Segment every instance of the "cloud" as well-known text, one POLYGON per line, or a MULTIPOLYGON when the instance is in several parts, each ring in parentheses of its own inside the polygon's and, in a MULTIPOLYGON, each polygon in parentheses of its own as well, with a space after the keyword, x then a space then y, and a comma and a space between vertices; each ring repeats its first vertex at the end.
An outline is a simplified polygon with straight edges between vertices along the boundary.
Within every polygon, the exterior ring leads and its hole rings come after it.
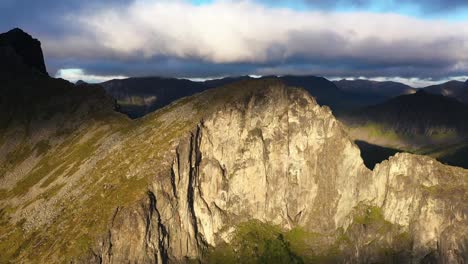
POLYGON ((353 76, 350 77, 332 78, 332 80, 337 80, 346 79, 350 80, 361 79, 368 79, 381 82, 386 81, 400 82, 415 88, 421 88, 433 85, 435 85, 452 80, 462 81, 463 82, 467 80, 468 76, 459 76, 437 80, 435 80, 428 78, 424 79, 416 78, 412 78, 390 77, 374 77, 370 78, 360 77, 357 78, 353 76))
MULTIPOLYGON (((464 0, 385 0, 380 1, 372 0, 303 0, 301 1, 312 6, 324 9, 332 9, 338 6, 345 6, 357 8, 366 8, 371 7, 380 9, 383 11, 391 11, 399 9, 403 7, 411 7, 420 11, 427 11, 437 13, 442 13, 450 11, 457 11, 468 8, 468 1, 464 0)), ((268 2, 289 2, 284 0, 271 0, 268 2)))
POLYGON ((83 69, 71 68, 73 69, 62 69, 58 70, 55 76, 55 78, 62 78, 74 83, 80 80, 90 83, 100 83, 108 80, 115 79, 121 79, 128 78, 125 76, 102 76, 91 74, 86 73, 83 69))
POLYGON ((249 1, 217 1, 211 4, 196 6, 184 1, 160 1, 138 0, 125 6, 110 7, 67 14, 63 17, 63 21, 71 30, 58 38, 54 36, 43 39, 47 56, 51 58, 79 58, 83 60, 105 60, 131 64, 137 62, 154 65, 161 61, 169 62, 198 61, 205 64, 254 65, 260 73, 266 69, 281 69, 296 65, 303 68, 316 68, 318 72, 355 73, 373 75, 379 74, 406 75, 428 77, 434 74, 439 76, 458 75, 468 70, 468 22, 451 22, 439 20, 427 20, 389 13, 379 14, 367 12, 296 11, 283 8, 273 8, 249 1))
POLYGON ((37 34, 44 33, 49 33, 60 34, 68 29, 65 28, 71 25, 64 25, 60 19, 63 14, 70 13, 92 12, 92 10, 130 5, 135 0, 108 0, 104 1, 96 0, 12 0, 0 0, 0 30, 6 31, 14 27, 20 27, 28 30, 28 32, 37 34))
MULTIPOLYGON (((266 3, 279 1, 219 0, 208 4, 194 5, 187 1, 143 0, 78 1, 74 0, 55 1, 5 0, 0 2, 0 8, 5 15, 0 17, 0 24, 29 23, 33 30, 26 29, 42 41, 48 67, 51 74, 61 69, 83 68, 86 73, 101 76, 131 76, 154 75, 185 77, 207 77, 246 74, 311 74, 329 76, 351 76, 421 78, 442 79, 452 76, 464 76, 468 70, 468 21, 447 21, 439 19, 425 19, 390 13, 377 13, 357 11, 339 12, 333 10, 345 2, 365 10, 371 4, 377 2, 367 0, 345 1, 308 0, 322 9, 295 10, 266 3)), ((427 9, 438 7, 445 10, 452 10, 466 6, 465 1, 412 0, 384 1, 389 8, 401 4, 412 4, 427 9)))

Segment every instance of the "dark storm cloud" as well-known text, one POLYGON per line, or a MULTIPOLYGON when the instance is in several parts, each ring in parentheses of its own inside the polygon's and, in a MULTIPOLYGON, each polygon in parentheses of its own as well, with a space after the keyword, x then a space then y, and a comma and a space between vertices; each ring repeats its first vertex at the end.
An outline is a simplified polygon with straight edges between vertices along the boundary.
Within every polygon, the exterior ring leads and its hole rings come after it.
POLYGON ((85 10, 92 11, 90 10, 106 7, 115 7, 128 5, 135 0, 108 0, 104 1, 96 0, 0 0, 0 30, 3 32, 15 27, 20 27, 36 33, 61 33, 66 30, 67 25, 63 25, 60 18, 65 14, 82 12, 85 10))

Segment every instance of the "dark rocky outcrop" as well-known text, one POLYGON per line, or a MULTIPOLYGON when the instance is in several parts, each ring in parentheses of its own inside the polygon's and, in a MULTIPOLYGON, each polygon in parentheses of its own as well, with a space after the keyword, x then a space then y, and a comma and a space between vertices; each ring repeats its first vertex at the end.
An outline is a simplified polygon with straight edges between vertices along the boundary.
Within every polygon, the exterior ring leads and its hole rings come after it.
POLYGON ((9 69, 4 65, 10 65, 8 67, 19 68, 23 65, 40 73, 46 75, 48 75, 45 64, 40 41, 34 38, 19 28, 15 28, 5 33, 0 34, 0 54, 2 61, 2 70, 9 69))

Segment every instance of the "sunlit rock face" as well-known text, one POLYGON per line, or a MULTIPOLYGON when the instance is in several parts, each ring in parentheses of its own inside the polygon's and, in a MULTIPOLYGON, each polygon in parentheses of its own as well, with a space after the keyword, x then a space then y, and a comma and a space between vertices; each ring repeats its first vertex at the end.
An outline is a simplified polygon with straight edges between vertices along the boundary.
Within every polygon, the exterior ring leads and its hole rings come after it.
MULTIPOLYGON (((252 218, 289 228, 297 225, 308 226, 313 230, 327 232, 341 225, 345 217, 357 202, 357 182, 359 176, 369 174, 359 157, 359 150, 345 137, 341 124, 336 121, 328 108, 317 105, 314 99, 305 92, 297 89, 286 89, 282 86, 273 86, 258 91, 244 100, 225 107, 203 121, 190 137, 180 144, 173 167, 173 178, 174 192, 167 194, 177 200, 192 196, 193 202, 180 215, 196 217, 194 224, 204 241, 211 245, 215 244, 215 235, 223 229, 228 221, 234 223, 248 220, 252 218), (333 156, 333 159, 324 159, 328 156, 333 156)), ((187 219, 187 225, 193 220, 187 219)))
MULTIPOLYGON (((342 262, 349 263, 382 261, 375 243, 391 248, 404 247, 405 255, 397 259, 401 262, 463 263, 467 259, 466 170, 443 165, 430 158, 406 154, 399 154, 370 171, 364 166, 358 149, 348 138, 345 129, 333 116, 329 108, 319 106, 311 96, 301 89, 287 88, 277 81, 269 85, 251 90, 232 102, 221 105, 216 111, 205 118, 177 146, 171 172, 160 176, 150 189, 149 206, 140 206, 127 214, 130 220, 122 220, 111 230, 112 236, 104 242, 113 245, 113 259, 108 256, 99 258, 110 262, 150 260, 160 262, 179 262, 200 257, 206 249, 230 241, 230 235, 239 223, 255 219, 289 230, 295 227, 301 227, 308 231, 331 237, 339 230, 344 230, 353 246, 341 246, 342 262), (378 211, 386 228, 372 229, 372 222, 359 220, 354 216, 363 204, 378 211), (405 243, 398 241, 403 236, 405 243)), ((125 213, 119 212, 117 216, 125 218, 125 213)))
POLYGON ((385 219, 393 224, 404 227, 413 238, 412 248, 414 256, 414 260, 418 261, 424 259, 435 262, 450 263, 463 263, 467 261, 467 236, 468 226, 466 201, 468 197, 466 192, 468 171, 454 167, 446 166, 428 157, 400 153, 374 168, 372 185, 364 186, 365 190, 361 199, 372 201, 381 208, 385 219))

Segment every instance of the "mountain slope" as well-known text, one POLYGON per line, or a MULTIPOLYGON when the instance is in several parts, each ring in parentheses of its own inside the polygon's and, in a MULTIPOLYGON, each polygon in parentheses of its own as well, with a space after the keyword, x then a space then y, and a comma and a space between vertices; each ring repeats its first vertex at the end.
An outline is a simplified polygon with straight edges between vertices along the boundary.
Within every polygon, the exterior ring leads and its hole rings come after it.
POLYGON ((102 83, 101 84, 110 95, 117 100, 121 111, 132 118, 140 117, 169 104, 174 101, 183 97, 192 95, 198 92, 205 90, 206 88, 202 83, 194 82, 188 80, 168 78, 149 77, 145 78, 132 78, 120 80, 113 80, 102 83))
POLYGON ((468 104, 468 81, 464 82, 458 81, 450 81, 445 83, 426 87, 424 90, 429 93, 444 95, 445 96, 454 98, 466 104, 468 104))
POLYGON ((372 94, 376 96, 380 96, 387 99, 401 95, 406 94, 414 93, 415 89, 407 85, 401 83, 389 81, 377 82, 379 81, 363 80, 359 79, 355 80, 350 80, 342 79, 344 80, 334 81, 338 88, 344 91, 366 95, 372 94))
POLYGON ((350 134, 355 140, 362 141, 359 145, 367 164, 373 167, 375 163, 385 159, 390 153, 395 152, 407 151, 432 156, 445 163, 456 166, 461 166, 467 168, 467 159, 462 155, 463 151, 459 148, 468 136, 468 124, 465 119, 468 114, 468 106, 452 98, 428 93, 421 89, 415 94, 399 96, 383 103, 354 111, 340 117, 340 120, 350 126, 350 134))
POLYGON ((408 142, 399 142, 402 144, 407 143, 408 145, 421 146, 440 143, 446 143, 453 140, 457 141, 467 135, 468 129, 468 124, 465 119, 468 113, 468 106, 465 105, 453 99, 439 95, 430 94, 423 91, 420 91, 414 94, 400 96, 389 100, 381 104, 364 108, 350 113, 342 118, 344 122, 353 127, 377 127, 389 136, 400 137, 403 141, 406 137, 408 142))

